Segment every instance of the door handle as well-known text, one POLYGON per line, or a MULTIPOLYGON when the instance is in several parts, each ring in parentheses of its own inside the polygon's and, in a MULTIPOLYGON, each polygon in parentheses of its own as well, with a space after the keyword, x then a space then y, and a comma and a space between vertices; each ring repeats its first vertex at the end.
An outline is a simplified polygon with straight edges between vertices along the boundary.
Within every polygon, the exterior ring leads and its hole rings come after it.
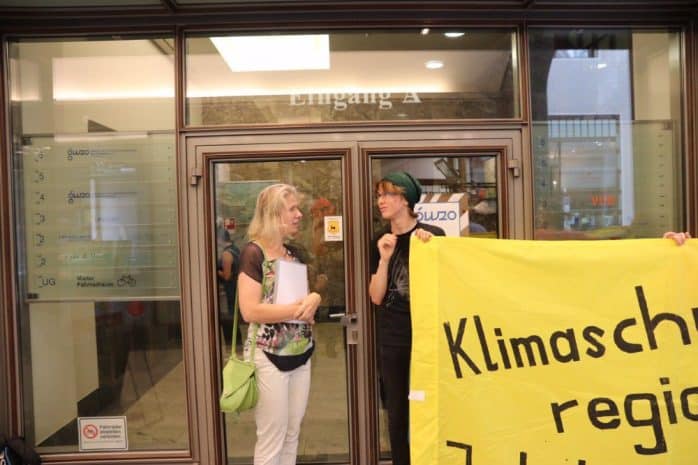
POLYGON ((345 327, 346 341, 346 345, 354 345, 358 344, 359 336, 359 332, 358 315, 355 313, 337 313, 328 315, 333 318, 339 317, 339 322, 345 327))

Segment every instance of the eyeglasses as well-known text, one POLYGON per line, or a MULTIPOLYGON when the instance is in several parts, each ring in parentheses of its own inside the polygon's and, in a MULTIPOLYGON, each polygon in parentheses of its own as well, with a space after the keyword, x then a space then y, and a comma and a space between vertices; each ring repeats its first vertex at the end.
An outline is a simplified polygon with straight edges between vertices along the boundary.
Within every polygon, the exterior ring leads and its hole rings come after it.
POLYGON ((390 197, 402 195, 400 193, 396 192, 375 192, 374 194, 377 200, 383 197, 390 197))

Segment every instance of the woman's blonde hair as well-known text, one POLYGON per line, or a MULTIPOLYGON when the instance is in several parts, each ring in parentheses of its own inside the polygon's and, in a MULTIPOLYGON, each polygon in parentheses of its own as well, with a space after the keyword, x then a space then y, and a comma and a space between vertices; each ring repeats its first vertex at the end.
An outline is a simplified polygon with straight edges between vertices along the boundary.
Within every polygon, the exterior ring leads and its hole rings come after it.
POLYGON ((281 214, 285 206, 285 200, 290 196, 298 197, 298 193, 295 187, 287 184, 274 184, 263 189, 258 195, 254 215, 248 229, 248 236, 250 240, 257 241, 272 241, 285 239, 285 234, 281 220, 281 214))

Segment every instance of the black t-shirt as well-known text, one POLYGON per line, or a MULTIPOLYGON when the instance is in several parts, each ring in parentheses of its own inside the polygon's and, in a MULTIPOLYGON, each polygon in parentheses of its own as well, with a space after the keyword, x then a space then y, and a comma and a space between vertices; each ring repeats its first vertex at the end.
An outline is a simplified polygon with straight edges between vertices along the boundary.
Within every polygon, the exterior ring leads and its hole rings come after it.
MULTIPOLYGON (((262 267, 264 260, 264 255, 260 246, 253 242, 249 242, 243 249, 239 258, 239 272, 243 272, 252 279, 261 284, 263 280, 262 267)), ((290 255, 301 263, 307 263, 302 252, 298 247, 288 244, 284 244, 284 246, 290 255)))
MULTIPOLYGON (((411 328, 409 282, 409 247, 410 239, 415 229, 420 228, 430 232, 436 236, 446 236, 442 228, 419 222, 409 231, 397 236, 397 243, 388 266, 388 280, 386 293, 377 313, 378 342, 383 345, 398 346, 410 346, 412 337, 411 328)), ((385 234, 390 232, 389 226, 377 234, 372 243, 370 268, 372 276, 377 270, 380 257, 377 246, 378 240, 385 234)))

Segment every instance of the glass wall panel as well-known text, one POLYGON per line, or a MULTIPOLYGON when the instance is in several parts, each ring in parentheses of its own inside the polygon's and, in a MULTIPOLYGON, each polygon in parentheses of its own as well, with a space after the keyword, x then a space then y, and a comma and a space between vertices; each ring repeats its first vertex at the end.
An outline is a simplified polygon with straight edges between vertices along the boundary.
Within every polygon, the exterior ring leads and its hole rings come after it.
POLYGON ((433 31, 426 29, 400 32, 368 31, 285 35, 189 37, 186 41, 186 121, 188 125, 201 126, 231 124, 302 124, 323 122, 495 118, 516 118, 520 116, 519 105, 516 36, 512 29, 433 31))
POLYGON ((13 165, 20 303, 19 311, 25 434, 41 453, 110 450, 187 449, 188 437, 181 326, 176 211, 173 37, 130 40, 18 41, 9 44, 13 165))
POLYGON ((531 86, 535 198, 535 238, 575 238, 659 237, 666 230, 683 230, 683 193, 681 82, 682 68, 679 32, 618 29, 531 29, 530 34, 531 86))

